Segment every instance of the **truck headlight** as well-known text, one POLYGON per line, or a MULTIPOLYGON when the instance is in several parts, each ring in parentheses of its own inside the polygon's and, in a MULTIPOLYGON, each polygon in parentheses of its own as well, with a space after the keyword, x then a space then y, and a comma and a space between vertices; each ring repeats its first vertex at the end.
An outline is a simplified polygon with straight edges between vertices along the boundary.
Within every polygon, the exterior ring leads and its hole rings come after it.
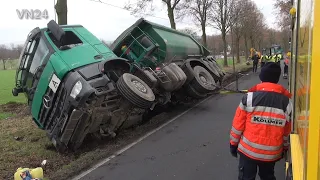
POLYGON ((81 81, 78 81, 73 87, 71 92, 70 95, 71 97, 76 98, 76 96, 80 93, 82 88, 82 84, 81 81))

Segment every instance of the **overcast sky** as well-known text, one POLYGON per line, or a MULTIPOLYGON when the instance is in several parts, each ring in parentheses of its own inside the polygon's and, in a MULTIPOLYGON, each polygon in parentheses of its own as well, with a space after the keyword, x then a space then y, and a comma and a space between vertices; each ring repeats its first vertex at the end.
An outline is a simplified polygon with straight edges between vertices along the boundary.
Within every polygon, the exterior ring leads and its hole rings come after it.
MULTIPOLYGON (((127 11, 110 5, 121 7, 129 0, 100 0, 103 2, 111 4, 111 5, 104 4, 90 0, 68 0, 68 24, 81 24, 99 38, 109 41, 113 41, 116 37, 139 18, 132 15, 127 11)), ((54 0, 13 0, 7 1, 1 0, 0 13, 1 17, 0 30, 0 44, 23 43, 28 33, 35 27, 45 27, 49 20, 55 19, 54 0), (19 19, 17 12, 17 10, 31 9, 48 10, 49 19, 33 20, 19 19)), ((254 0, 265 16, 268 25, 274 28, 275 18, 273 4, 274 0, 254 0)), ((145 17, 146 19, 166 26, 170 26, 166 11, 166 7, 161 4, 161 1, 158 0, 160 4, 156 4, 158 8, 154 16, 159 17, 160 18, 150 17, 145 17)), ((189 19, 185 19, 181 22, 177 22, 177 28, 180 29, 187 27, 191 27, 197 29, 200 35, 200 31, 189 19)), ((216 33, 216 30, 207 27, 208 35, 216 33)))

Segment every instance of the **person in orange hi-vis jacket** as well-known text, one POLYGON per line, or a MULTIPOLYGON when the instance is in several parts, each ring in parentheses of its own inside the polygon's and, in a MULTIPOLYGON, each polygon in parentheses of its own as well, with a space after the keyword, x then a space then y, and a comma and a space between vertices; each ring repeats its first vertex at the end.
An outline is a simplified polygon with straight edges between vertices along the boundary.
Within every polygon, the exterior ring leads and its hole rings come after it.
POLYGON ((257 167, 259 167, 259 175, 262 180, 275 180, 274 169, 275 163, 281 159, 288 149, 289 145, 289 135, 291 131, 291 114, 292 110, 291 95, 283 86, 277 84, 281 75, 281 68, 279 64, 273 62, 269 62, 264 65, 259 75, 261 82, 248 90, 248 92, 243 97, 235 113, 230 134, 230 151, 233 157, 239 157, 239 171, 238 180, 255 180, 257 172, 257 167))
POLYGON ((286 79, 287 79, 288 73, 288 71, 289 59, 288 55, 284 61, 284 69, 283 78, 286 79))

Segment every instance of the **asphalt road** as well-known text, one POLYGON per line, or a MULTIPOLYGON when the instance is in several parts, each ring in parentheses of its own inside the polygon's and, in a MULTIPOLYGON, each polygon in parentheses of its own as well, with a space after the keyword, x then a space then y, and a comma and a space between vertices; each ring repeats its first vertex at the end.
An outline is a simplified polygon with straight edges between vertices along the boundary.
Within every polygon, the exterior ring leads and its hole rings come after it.
MULTIPOLYGON (((131 148, 92 171, 80 180, 184 180, 237 180, 237 170, 238 160, 230 155, 229 150, 229 134, 235 110, 240 101, 242 94, 230 94, 228 95, 215 95, 203 103, 195 107, 168 125, 151 135, 131 148)), ((246 89, 260 82, 258 74, 250 74, 240 79, 239 84, 239 89, 246 89)), ((276 171, 277 179, 284 179, 284 162, 279 162, 276 166, 276 171)), ((287 80, 283 80, 281 76, 280 84, 287 86, 287 80)))

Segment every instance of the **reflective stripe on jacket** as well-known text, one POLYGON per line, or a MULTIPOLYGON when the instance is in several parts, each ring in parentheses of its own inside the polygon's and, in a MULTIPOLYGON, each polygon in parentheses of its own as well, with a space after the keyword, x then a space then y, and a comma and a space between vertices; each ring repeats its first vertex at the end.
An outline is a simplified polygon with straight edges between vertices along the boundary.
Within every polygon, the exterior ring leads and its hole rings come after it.
POLYGON ((279 61, 283 59, 282 54, 277 54, 277 55, 276 59, 277 57, 277 61, 279 61))
POLYGON ((273 55, 275 56, 272 56, 269 62, 277 62, 278 60, 277 55, 273 55))
POLYGON ((289 139, 288 139, 291 129, 291 124, 290 119, 292 108, 292 104, 290 100, 291 95, 285 88, 278 84, 268 83, 261 83, 248 90, 249 91, 242 99, 236 111, 233 122, 230 134, 230 144, 237 146, 239 151, 243 154, 252 159, 263 161, 276 161, 281 158, 283 149, 288 149, 289 145, 289 139))

